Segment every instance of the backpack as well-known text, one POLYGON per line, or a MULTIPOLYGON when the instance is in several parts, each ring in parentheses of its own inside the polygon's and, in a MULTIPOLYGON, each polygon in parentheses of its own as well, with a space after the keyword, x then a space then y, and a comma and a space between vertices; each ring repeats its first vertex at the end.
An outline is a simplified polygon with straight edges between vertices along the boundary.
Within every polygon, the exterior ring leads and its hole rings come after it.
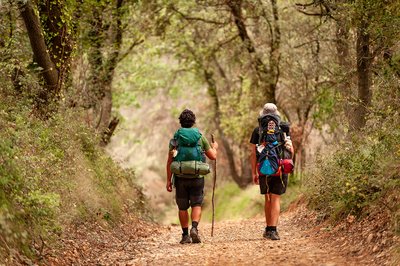
POLYGON ((291 152, 284 147, 284 142, 287 134, 289 136, 289 123, 281 122, 279 116, 271 114, 260 116, 258 120, 259 124, 259 139, 257 147, 257 152, 259 153, 258 160, 258 170, 260 175, 275 176, 279 176, 282 174, 288 174, 293 172, 294 166, 291 152))
POLYGON ((205 155, 201 145, 201 139, 202 135, 197 128, 181 128, 174 133, 174 137, 171 141, 171 145, 177 150, 177 153, 173 160, 171 164, 171 172, 175 174, 180 177, 187 177, 189 178, 207 174, 211 171, 206 161, 205 155))

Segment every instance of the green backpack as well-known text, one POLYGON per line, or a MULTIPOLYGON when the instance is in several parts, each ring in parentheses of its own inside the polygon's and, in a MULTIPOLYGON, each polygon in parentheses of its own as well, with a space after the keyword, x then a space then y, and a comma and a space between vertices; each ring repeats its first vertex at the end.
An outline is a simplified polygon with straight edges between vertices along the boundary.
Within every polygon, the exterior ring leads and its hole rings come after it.
POLYGON ((201 161, 205 162, 205 159, 201 145, 201 141, 200 140, 202 135, 197 128, 180 128, 174 135, 174 139, 176 143, 175 147, 177 147, 177 152, 178 152, 176 157, 174 157, 174 161, 201 161))
POLYGON ((177 154, 174 158, 171 164, 171 172, 180 177, 196 177, 207 174, 211 171, 210 170, 209 165, 205 162, 206 160, 201 144, 201 138, 202 134, 199 132, 198 128, 181 128, 174 134, 174 138, 171 142, 172 146, 177 149, 177 154))

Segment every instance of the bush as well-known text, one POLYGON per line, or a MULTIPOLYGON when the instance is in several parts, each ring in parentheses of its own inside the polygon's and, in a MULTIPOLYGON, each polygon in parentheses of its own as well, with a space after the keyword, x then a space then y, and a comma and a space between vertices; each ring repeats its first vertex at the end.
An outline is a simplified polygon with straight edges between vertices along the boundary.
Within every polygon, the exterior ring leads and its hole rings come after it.
POLYGON ((336 152, 331 155, 325 156, 318 159, 315 167, 308 173, 306 183, 309 188, 309 194, 312 206, 332 217, 339 218, 348 214, 361 215, 370 206, 374 204, 379 204, 383 206, 387 206, 390 211, 397 212, 399 207, 395 202, 390 202, 389 196, 399 191, 400 185, 400 174, 398 170, 400 166, 399 157, 400 147, 399 143, 400 135, 400 129, 391 127, 390 130, 379 130, 367 132, 363 134, 352 142, 343 142, 336 147, 336 152))
POLYGON ((100 220, 108 222, 118 221, 123 214, 122 210, 127 209, 140 215, 144 213, 144 197, 140 189, 136 186, 134 173, 129 170, 123 170, 112 161, 98 145, 99 141, 93 131, 84 125, 82 112, 75 110, 64 110, 45 121, 38 119, 31 115, 30 105, 21 98, 13 98, 12 94, 0 93, 0 123, 3 127, 0 131, 0 260, 6 257, 11 249, 20 250, 26 255, 30 257, 35 254, 32 243, 42 240, 52 242, 62 231, 64 227, 76 222, 80 223, 90 220, 100 220))

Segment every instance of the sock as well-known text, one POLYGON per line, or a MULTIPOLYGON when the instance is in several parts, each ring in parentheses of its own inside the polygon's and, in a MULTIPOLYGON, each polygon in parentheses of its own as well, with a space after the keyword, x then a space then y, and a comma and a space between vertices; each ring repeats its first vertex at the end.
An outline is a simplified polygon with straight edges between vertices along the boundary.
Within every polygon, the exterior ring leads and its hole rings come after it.
POLYGON ((277 227, 275 226, 267 226, 266 229, 266 231, 277 231, 277 227))
POLYGON ((192 227, 197 229, 198 223, 199 222, 193 221, 192 222, 192 227))
POLYGON ((183 233, 181 234, 184 235, 188 235, 188 228, 182 228, 183 233))

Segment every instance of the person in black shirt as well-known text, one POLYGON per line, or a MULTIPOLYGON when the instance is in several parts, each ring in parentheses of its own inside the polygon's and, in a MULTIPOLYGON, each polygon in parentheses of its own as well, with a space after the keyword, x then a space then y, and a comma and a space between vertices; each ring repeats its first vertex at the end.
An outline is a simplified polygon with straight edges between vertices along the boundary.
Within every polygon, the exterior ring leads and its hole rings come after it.
MULTIPOLYGON (((256 127, 253 131, 250 141, 252 153, 251 154, 251 164, 253 180, 254 184, 259 184, 261 194, 265 195, 265 204, 264 209, 265 213, 266 227, 263 236, 268 239, 275 240, 279 240, 280 238, 277 229, 280 211, 280 196, 285 193, 288 182, 288 174, 282 174, 281 177, 260 175, 257 170, 257 165, 259 153, 257 151, 257 145, 259 141, 259 127, 256 127)), ((271 103, 266 103, 260 113, 260 116, 267 115, 273 115, 280 121, 279 113, 275 104, 271 103)), ((290 139, 285 139, 285 149, 289 150, 293 155, 293 148, 290 139)))

